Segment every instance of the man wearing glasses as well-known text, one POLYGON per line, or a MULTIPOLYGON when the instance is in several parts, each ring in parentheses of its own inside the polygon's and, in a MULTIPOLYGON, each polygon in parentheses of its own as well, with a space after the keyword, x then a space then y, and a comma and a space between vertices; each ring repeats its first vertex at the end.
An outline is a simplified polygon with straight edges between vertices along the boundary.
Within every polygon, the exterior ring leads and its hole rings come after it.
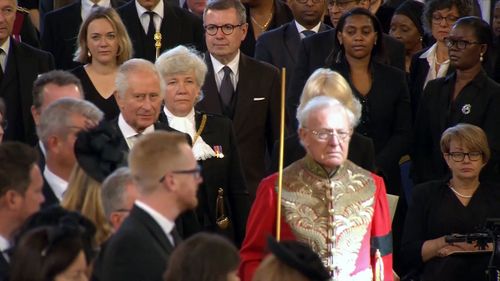
POLYGON ((277 202, 281 202, 281 240, 296 240, 306 243, 319 255, 330 274, 332 280, 338 281, 351 280, 393 280, 392 269, 392 254, 391 221, 388 211, 385 187, 382 178, 356 165, 347 159, 349 143, 354 127, 358 121, 354 114, 337 100, 327 96, 320 96, 312 99, 299 110, 297 117, 299 124, 299 136, 302 144, 306 151, 306 156, 288 166, 283 172, 282 196, 278 198, 276 186, 278 175, 274 174, 261 182, 248 219, 246 236, 241 250, 241 260, 240 275, 243 281, 252 280, 253 273, 266 254, 266 237, 276 234, 276 220, 277 202))
MULTIPOLYGON (((335 28, 309 37, 301 41, 298 53, 297 62, 288 88, 287 99, 287 107, 291 116, 295 116, 296 109, 298 105, 301 93, 307 79, 316 69, 322 67, 329 68, 336 60, 331 55, 334 49, 335 28)), ((380 59, 382 63, 388 64, 405 71, 405 49, 402 43, 386 34, 382 34, 385 53, 380 59)), ((328 0, 328 11, 332 22, 335 27, 340 17, 351 10, 358 7, 367 9, 370 8, 370 0, 328 0)), ((293 127, 297 127, 295 123, 293 127)))
POLYGON ((332 29, 321 22, 326 8, 326 4, 325 0, 288 0, 288 4, 294 17, 294 20, 276 29, 263 33, 257 40, 255 52, 255 58, 262 61, 269 63, 275 66, 279 69, 286 68, 286 78, 287 86, 291 78, 293 70, 295 66, 301 40, 314 34, 332 29))
POLYGON ((253 200, 258 182, 265 176, 266 166, 266 155, 271 151, 274 141, 279 137, 279 112, 280 82, 278 71, 275 67, 255 60, 241 53, 239 47, 247 34, 248 26, 244 7, 239 0, 215 0, 208 3, 203 16, 206 43, 208 51, 205 57, 208 68, 207 78, 202 89, 205 96, 196 106, 197 109, 205 112, 225 115, 233 121, 238 146, 251 200, 253 200))
POLYGON ((173 250, 181 241, 175 222, 177 217, 183 212, 194 209, 198 203, 197 194, 198 186, 202 181, 201 170, 184 135, 179 133, 167 132, 154 132, 143 137, 135 144, 128 157, 130 171, 137 188, 138 196, 130 213, 119 229, 110 239, 96 262, 96 275, 98 280, 143 281, 160 281, 167 265, 168 260, 173 250))

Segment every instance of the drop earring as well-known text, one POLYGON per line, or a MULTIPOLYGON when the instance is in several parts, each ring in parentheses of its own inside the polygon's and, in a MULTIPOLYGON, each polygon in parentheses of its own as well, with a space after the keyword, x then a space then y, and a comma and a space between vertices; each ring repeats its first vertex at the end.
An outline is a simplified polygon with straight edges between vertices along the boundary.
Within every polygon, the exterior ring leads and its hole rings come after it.
POLYGON ((483 62, 483 53, 480 53, 480 62, 483 62))

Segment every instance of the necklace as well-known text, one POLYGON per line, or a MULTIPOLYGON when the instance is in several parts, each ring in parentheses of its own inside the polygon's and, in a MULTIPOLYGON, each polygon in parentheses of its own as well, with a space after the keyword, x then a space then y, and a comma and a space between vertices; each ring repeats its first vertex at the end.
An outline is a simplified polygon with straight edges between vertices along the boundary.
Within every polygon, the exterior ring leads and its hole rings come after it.
POLYGON ((468 199, 472 198, 472 195, 464 195, 455 190, 453 186, 451 185, 451 181, 450 183, 449 181, 448 186, 457 196, 464 198, 468 198, 468 199))
POLYGON ((256 19, 255 19, 253 15, 251 15, 251 19, 253 23, 259 27, 262 31, 267 30, 268 27, 270 23, 273 16, 273 12, 271 12, 268 18, 264 24, 262 25, 258 23, 256 19))

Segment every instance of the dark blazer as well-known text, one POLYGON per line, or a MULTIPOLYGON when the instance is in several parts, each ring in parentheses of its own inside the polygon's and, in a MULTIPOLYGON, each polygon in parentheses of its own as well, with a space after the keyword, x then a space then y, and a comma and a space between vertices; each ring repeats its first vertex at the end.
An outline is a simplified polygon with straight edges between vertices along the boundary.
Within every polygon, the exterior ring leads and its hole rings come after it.
MULTIPOLYGON (((81 64, 72 60, 78 45, 77 39, 80 27, 82 23, 81 12, 81 1, 79 0, 71 4, 62 8, 50 12, 45 15, 44 22, 44 27, 42 31, 41 38, 42 48, 54 55, 57 68, 59 69, 70 70, 81 64)), ((126 0, 111 0, 111 6, 115 8, 126 3, 126 0)))
POLYGON ((11 36, 10 50, 7 59, 7 63, 3 81, 0 86, 0 95, 4 100, 7 107, 6 118, 10 124, 7 128, 5 133, 4 140, 17 140, 31 145, 35 144, 37 139, 36 135, 34 122, 31 113, 33 83, 39 74, 54 69, 54 61, 52 55, 48 53, 32 47, 21 42, 16 42, 11 36))
MULTIPOLYGON (((300 33, 299 35, 294 19, 292 21, 278 28, 264 33, 258 38, 255 49, 255 58, 273 65, 280 69, 284 67, 286 70, 286 80, 287 86, 292 76, 293 71, 297 62, 297 57, 301 40, 300 33)), ((331 29, 331 27, 321 23, 319 33, 331 29)))
MULTIPOLYGON (((280 116, 279 112, 280 82, 278 71, 275 67, 241 54, 239 64, 239 78, 237 88, 233 99, 234 103, 232 120, 243 169, 251 199, 253 201, 258 184, 266 174, 266 161, 275 141, 279 136, 280 116)), ((214 70, 209 53, 205 59, 208 67, 208 71, 203 89, 204 97, 196 106, 197 110, 222 115, 223 111, 214 74, 214 70)))
MULTIPOLYGON (((374 172, 375 170, 375 151, 372 139, 364 136, 354 131, 349 143, 349 149, 347 158, 355 164, 367 170, 374 172)), ((306 155, 306 151, 300 143, 300 140, 298 134, 294 134, 285 138, 284 149, 283 168, 302 158, 306 155)), ((270 173, 278 172, 279 156, 279 142, 277 141, 274 146, 274 147, 271 159, 271 168, 270 173)))
MULTIPOLYGON (((293 15, 290 9, 287 4, 280 0, 267 0, 270 1, 274 1, 274 6, 273 17, 271 20, 267 29, 269 31, 288 23, 294 19, 293 15)), ((247 21, 248 25, 248 29, 247 34, 240 47, 240 50, 245 54, 251 57, 254 57, 256 41, 253 29, 253 26, 250 14, 250 6, 245 3, 247 21)))
MULTIPOLYGON (((42 192, 44 196, 45 200, 41 205, 41 209, 43 209, 54 205, 58 205, 60 202, 59 200, 48 183, 45 177, 43 177, 43 183, 42 192)), ((43 176, 43 166, 41 171, 43 176)))
POLYGON ((125 220, 118 231, 108 240, 105 247, 96 260, 95 271, 93 280, 126 281, 159 281, 163 280, 162 276, 167 267, 167 263, 174 248, 168 239, 165 233, 153 218, 142 209, 134 205, 129 215, 125 220))
MULTIPOLYGON (((430 47, 419 51, 413 55, 410 67, 409 83, 410 99, 411 101, 412 115, 415 119, 418 109, 419 103, 421 99, 424 88, 424 84, 429 71, 429 64, 426 58, 420 58, 421 55, 427 51, 430 47)), ((446 76, 454 72, 454 68, 450 65, 447 71, 446 76)))
MULTIPOLYGON (((324 67, 329 67, 334 60, 332 56, 334 52, 334 43, 336 28, 313 35, 301 41, 296 66, 293 72, 292 80, 290 82, 287 94, 287 106, 290 116, 295 116, 303 88, 308 78, 316 69, 324 67)), ((390 36, 383 34, 383 42, 386 56, 379 58, 380 62, 387 63, 404 71, 405 67, 405 53, 403 44, 390 36)), ((292 123, 297 121, 293 118, 291 118, 292 123)), ((297 128, 296 122, 293 127, 297 128)))
POLYGON ((486 166, 482 169, 481 179, 500 181, 500 110, 500 86, 485 74, 482 70, 458 95, 454 103, 449 102, 452 95, 456 80, 456 73, 430 81, 424 91, 416 119, 412 160, 413 166, 412 176, 415 183, 420 183, 440 178, 448 173, 448 169, 441 152, 439 142, 444 130, 459 123, 466 123, 475 125, 480 127, 485 131, 491 151, 491 158, 486 166))
MULTIPOLYGON (((201 19, 188 11, 179 7, 171 6, 168 2, 164 2, 164 17, 161 23, 160 33, 162 34, 161 49, 160 53, 168 49, 181 45, 190 45, 201 51, 206 50, 204 39, 204 31, 201 19)), ((121 17, 126 27, 133 44, 134 52, 134 57, 146 59, 155 62, 155 56, 150 55, 152 49, 154 55, 154 45, 147 44, 146 35, 137 12, 135 1, 130 1, 117 10, 121 17)))
MULTIPOLYGON (((208 146, 213 147, 217 145, 222 147, 224 158, 216 158, 214 157, 198 161, 202 169, 203 182, 199 186, 198 192, 199 204, 196 211, 202 230, 219 233, 227 237, 237 245, 240 246, 245 234, 245 228, 250 206, 249 196, 241 165, 239 154, 231 122, 227 117, 211 114, 196 112, 195 117, 197 131, 199 130, 203 115, 207 116, 206 123, 200 135, 208 146), (221 215, 216 212, 218 191, 222 187, 224 202, 225 214, 229 219, 231 223, 230 227, 226 229, 222 229, 217 226, 216 221, 221 215)), ((168 124, 168 120, 163 111, 159 118, 161 122, 168 124)))
POLYGON ((0 255, 0 281, 7 281, 10 268, 10 266, 6 259, 5 259, 3 255, 0 255))

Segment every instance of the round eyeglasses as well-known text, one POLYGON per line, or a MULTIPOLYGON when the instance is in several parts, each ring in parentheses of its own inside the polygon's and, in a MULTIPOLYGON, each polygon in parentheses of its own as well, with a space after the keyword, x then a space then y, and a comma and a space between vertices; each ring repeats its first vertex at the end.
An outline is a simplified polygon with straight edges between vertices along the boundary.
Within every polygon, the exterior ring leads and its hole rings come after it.
POLYGON ((221 29, 222 33, 226 35, 229 35, 233 33, 235 28, 240 27, 245 24, 243 23, 241 24, 235 25, 231 24, 217 25, 212 24, 206 25, 204 27, 205 30, 208 35, 212 36, 216 35, 219 29, 221 29))

